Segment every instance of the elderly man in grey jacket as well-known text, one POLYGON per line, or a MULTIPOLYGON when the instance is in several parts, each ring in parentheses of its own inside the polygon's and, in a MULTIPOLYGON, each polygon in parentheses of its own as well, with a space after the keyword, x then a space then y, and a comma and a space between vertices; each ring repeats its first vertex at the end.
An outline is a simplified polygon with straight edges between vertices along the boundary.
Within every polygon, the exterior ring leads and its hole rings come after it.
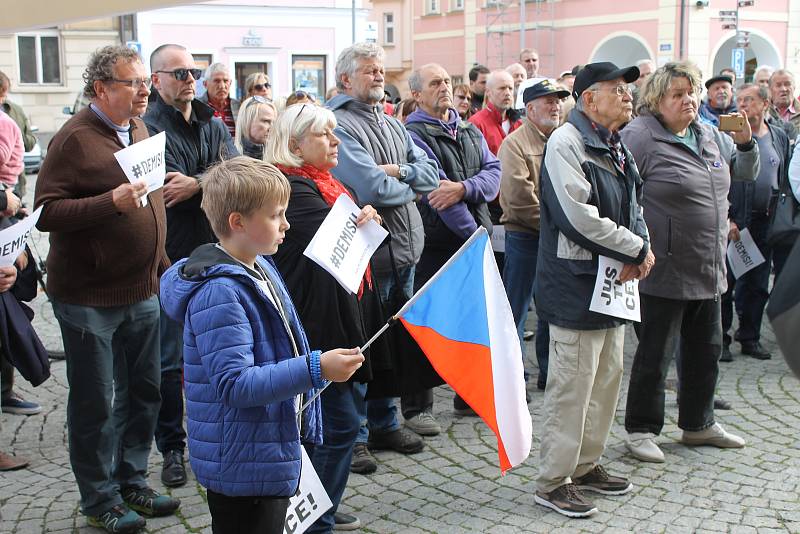
MULTIPOLYGON (((424 243, 423 223, 415 202, 417 198, 436 189, 439 183, 437 164, 415 145, 401 121, 384 113, 380 101, 384 94, 384 49, 372 43, 357 43, 342 51, 336 63, 336 80, 339 94, 327 103, 339 122, 334 134, 341 140, 339 147, 339 163, 331 172, 340 181, 353 190, 359 203, 376 207, 391 235, 396 268, 400 276, 399 284, 409 298, 413 292, 414 269, 421 256, 424 243)), ((369 432, 364 426, 356 442, 351 470, 365 474, 374 471, 377 466, 367 447, 374 449, 390 449, 407 454, 421 451, 424 445, 421 437, 399 426, 393 399, 375 399, 367 402, 362 416, 369 420, 369 432)), ((388 252, 382 249, 374 256, 372 266, 382 299, 387 299, 395 284, 388 252)), ((431 435, 440 433, 438 422, 431 420, 411 421, 418 424, 413 429, 431 435)), ((362 402, 365 386, 361 391, 362 402)))
POLYGON ((642 206, 647 217, 656 264, 648 279, 640 284, 642 319, 628 394, 625 423, 628 434, 627 446, 634 457, 644 461, 663 462, 665 456, 653 440, 662 430, 664 418, 664 383, 669 363, 677 347, 683 364, 679 368, 679 427, 683 430, 682 443, 693 446, 742 447, 746 441, 725 431, 714 419, 714 398, 722 340, 720 297, 726 290, 725 259, 728 231, 728 195, 731 179, 752 180, 758 171, 758 149, 752 139, 749 124, 731 138, 697 119, 698 99, 701 81, 698 69, 692 63, 669 63, 656 71, 644 87, 639 105, 639 116, 625 128, 622 135, 635 159, 644 183, 642 206))

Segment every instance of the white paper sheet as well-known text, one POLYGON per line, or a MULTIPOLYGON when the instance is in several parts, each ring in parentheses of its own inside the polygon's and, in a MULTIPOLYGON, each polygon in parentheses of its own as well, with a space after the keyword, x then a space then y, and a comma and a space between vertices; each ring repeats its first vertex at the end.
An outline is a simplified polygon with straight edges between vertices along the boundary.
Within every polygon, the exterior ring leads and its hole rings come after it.
POLYGON ((740 231, 740 241, 729 241, 727 252, 728 261, 733 274, 737 279, 747 272, 761 264, 764 263, 765 259, 755 243, 748 229, 746 228, 740 231))
POLYGON ((623 284, 618 281, 623 268, 623 263, 619 261, 603 256, 599 256, 598 267, 598 272, 590 306, 591 311, 637 322, 641 321, 640 301, 638 287, 638 280, 634 279, 623 284))
MULTIPOLYGON (((41 214, 43 206, 39 206, 32 214, 0 232, 0 266, 5 267, 13 265, 16 259, 23 251, 33 228, 37 222, 41 214)), ((34 261, 30 257, 28 261, 34 261)))
MULTIPOLYGON (((166 173, 165 160, 165 145, 166 135, 164 131, 147 139, 131 145, 115 153, 115 157, 131 183, 144 179, 148 185, 147 194, 163 187, 166 173)), ((147 205, 147 195, 141 198, 143 206, 147 205)))
POLYGON ((302 534, 323 514, 332 507, 332 503, 321 482, 304 448, 301 447, 302 455, 302 462, 300 482, 298 490, 294 496, 290 498, 284 529, 285 534, 302 534))

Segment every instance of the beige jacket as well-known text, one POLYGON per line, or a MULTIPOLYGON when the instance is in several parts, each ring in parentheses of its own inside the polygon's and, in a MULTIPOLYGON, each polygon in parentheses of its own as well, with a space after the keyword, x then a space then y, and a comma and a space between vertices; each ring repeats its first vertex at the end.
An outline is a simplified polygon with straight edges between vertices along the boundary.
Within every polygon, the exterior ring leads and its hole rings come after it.
POLYGON ((503 168, 500 187, 500 202, 503 212, 501 220, 507 231, 516 231, 530 233, 539 232, 540 206, 540 171, 547 138, 528 118, 524 118, 522 126, 510 134, 503 142, 497 154, 503 168))

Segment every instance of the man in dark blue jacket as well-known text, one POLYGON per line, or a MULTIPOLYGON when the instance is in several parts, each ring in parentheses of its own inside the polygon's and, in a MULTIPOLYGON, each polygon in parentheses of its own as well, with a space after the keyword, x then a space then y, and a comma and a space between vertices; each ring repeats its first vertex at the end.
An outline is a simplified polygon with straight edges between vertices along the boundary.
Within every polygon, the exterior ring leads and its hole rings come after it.
MULTIPOLYGON (((156 99, 149 107, 144 120, 151 135, 166 131, 166 182, 163 189, 167 219, 166 251, 172 263, 189 256, 195 248, 215 240, 214 233, 200 207, 202 196, 200 181, 207 168, 223 157, 239 155, 223 122, 215 116, 211 107, 195 99, 195 80, 201 76, 201 70, 196 68, 191 54, 181 45, 167 44, 159 47, 152 53, 150 60, 153 84, 157 91, 156 99)), ((162 402, 156 430, 157 447, 164 457, 161 479, 166 486, 175 487, 186 483, 186 474, 183 459, 186 435, 183 426, 182 365, 182 327, 163 313, 161 319, 161 388, 162 402)))
POLYGON ((739 328, 735 338, 740 342, 742 353, 763 360, 771 358, 771 354, 760 344, 760 334, 763 315, 769 296, 769 281, 773 252, 767 242, 770 219, 781 183, 788 178, 788 168, 791 155, 789 140, 782 126, 766 121, 770 104, 768 89, 756 84, 746 84, 737 91, 737 103, 740 109, 746 112, 760 155, 760 170, 754 182, 732 182, 730 193, 730 227, 729 240, 738 241, 740 231, 747 228, 766 261, 742 275, 737 281, 728 270, 728 291, 722 296, 723 348, 722 361, 732 361, 730 349, 731 338, 728 332, 731 326, 734 294, 739 318, 739 328))

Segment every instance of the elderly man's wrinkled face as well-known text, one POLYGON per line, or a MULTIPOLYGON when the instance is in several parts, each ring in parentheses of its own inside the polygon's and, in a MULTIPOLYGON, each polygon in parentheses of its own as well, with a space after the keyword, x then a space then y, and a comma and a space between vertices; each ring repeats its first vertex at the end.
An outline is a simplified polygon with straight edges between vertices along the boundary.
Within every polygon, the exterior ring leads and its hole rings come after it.
POLYGON ((607 128, 615 131, 631 120, 633 110, 631 89, 622 77, 615 80, 600 82, 598 88, 592 91, 592 104, 589 108, 594 115, 594 119, 607 128))
POLYGON ((352 76, 343 75, 343 80, 345 84, 347 94, 360 101, 372 104, 378 103, 384 96, 384 74, 385 74, 383 62, 375 58, 360 58, 357 62, 357 68, 352 76))
POLYGON ((498 109, 504 111, 513 107, 514 103, 514 84, 511 75, 505 72, 497 72, 492 75, 491 82, 487 84, 487 94, 489 101, 498 109))
POLYGON ((772 103, 777 107, 784 109, 789 107, 792 103, 794 99, 794 90, 795 90, 793 78, 787 74, 773 74, 769 83, 772 103))
POLYGON ((229 95, 231 84, 230 76, 225 72, 215 72, 210 79, 205 80, 204 84, 208 92, 209 99, 218 102, 225 100, 229 95))
POLYGON ((116 123, 121 124, 131 118, 143 115, 146 110, 150 91, 143 81, 150 81, 144 66, 140 61, 117 61, 112 67, 114 79, 102 82, 102 87, 94 86, 97 93, 96 100, 103 108, 104 112, 112 118, 116 123))
POLYGON ((733 94, 732 85, 726 81, 717 81, 709 86, 708 91, 708 100, 710 105, 715 108, 723 110, 728 108, 732 104, 733 94))
POLYGON ((766 88, 769 88, 769 81, 771 73, 767 70, 760 70, 756 72, 754 80, 755 83, 766 88))
POLYGON ((660 100, 658 110, 664 123, 668 129, 676 133, 683 131, 697 116, 698 106, 698 98, 696 90, 692 86, 688 78, 682 77, 676 77, 671 80, 668 90, 660 100))
POLYGON ((533 122, 542 133, 548 134, 553 130, 559 126, 562 103, 560 98, 556 95, 547 95, 533 100, 526 105, 526 117, 533 122))
POLYGON ((526 80, 527 76, 526 70, 519 64, 513 64, 507 68, 507 72, 511 74, 514 84, 514 93, 516 93, 521 83, 526 80))
POLYGON ((186 50, 174 49, 163 50, 160 60, 161 64, 156 66, 156 71, 160 70, 165 72, 152 72, 153 83, 163 100, 169 105, 184 104, 190 103, 195 98, 195 84, 196 80, 190 72, 184 80, 179 80, 174 72, 178 69, 196 69, 193 57, 186 50))
POLYGON ((419 106, 427 113, 432 116, 437 117, 443 116, 448 110, 453 107, 453 97, 451 85, 451 79, 448 73, 441 67, 437 65, 433 65, 423 68, 421 72, 422 83, 422 87, 421 91, 414 91, 413 95, 419 106))
POLYGON ((746 113, 748 120, 753 127, 759 127, 761 122, 763 122, 766 113, 769 106, 769 101, 761 98, 759 87, 748 87, 738 91, 736 99, 738 110, 746 113))

